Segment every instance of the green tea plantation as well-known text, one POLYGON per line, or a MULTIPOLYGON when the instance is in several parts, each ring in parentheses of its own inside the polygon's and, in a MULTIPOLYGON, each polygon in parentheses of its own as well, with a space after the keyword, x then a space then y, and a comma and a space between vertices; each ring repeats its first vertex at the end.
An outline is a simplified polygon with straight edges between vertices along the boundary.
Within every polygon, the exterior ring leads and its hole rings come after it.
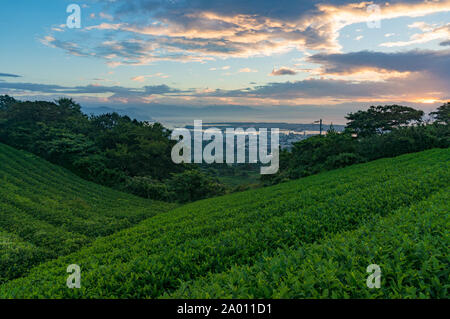
POLYGON ((65 255, 75 251, 99 237, 108 235, 125 228, 130 227, 142 220, 161 212, 171 209, 174 205, 147 200, 112 190, 84 180, 62 168, 51 164, 29 153, 17 150, 0 143, 0 283, 12 278, 20 276, 36 265, 44 261, 65 255))
MULTIPOLYGON (((356 165, 273 186, 195 202, 158 215, 168 206, 125 195, 85 182, 28 154, 2 147, 2 171, 0 235, 5 243, 2 254, 16 258, 17 267, 24 275, 0 284, 0 298, 304 298, 403 298, 407 297, 448 298, 449 276, 449 205, 450 149, 437 149, 356 165), (81 289, 68 289, 66 268, 73 263, 81 267, 81 289), (382 273, 380 289, 368 289, 366 267, 371 264, 379 265, 382 273), (135 226, 126 228, 144 217, 149 217, 135 226), (105 237, 94 238, 107 235, 121 228, 125 228, 105 237), (34 266, 44 259, 53 259, 34 266), (61 256, 53 260, 54 254, 61 256)), ((10 263, 1 269, 15 269, 10 263)))

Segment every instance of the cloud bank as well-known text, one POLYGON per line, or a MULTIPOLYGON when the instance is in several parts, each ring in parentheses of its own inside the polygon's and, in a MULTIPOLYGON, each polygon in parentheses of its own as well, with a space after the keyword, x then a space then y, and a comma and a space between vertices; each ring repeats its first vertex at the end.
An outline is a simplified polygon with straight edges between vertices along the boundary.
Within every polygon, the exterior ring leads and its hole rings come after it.
POLYGON ((20 77, 22 76, 14 74, 6 73, 0 73, 0 77, 10 77, 15 78, 20 77))
MULTIPOLYGON (((122 64, 141 65, 163 60, 188 61, 207 61, 212 59, 236 57, 267 56, 292 50, 304 51, 311 50, 336 53, 341 52, 341 46, 338 41, 340 30, 350 24, 370 22, 374 19, 390 19, 407 16, 417 17, 439 12, 446 12, 450 10, 450 0, 404 0, 360 2, 351 2, 340 0, 316 1, 280 0, 276 4, 271 0, 194 0, 190 1, 180 0, 166 1, 156 0, 116 1, 98 0, 104 4, 103 16, 109 18, 104 22, 91 25, 84 29, 83 36, 77 39, 71 38, 67 32, 50 35, 43 39, 43 43, 63 49, 70 54, 93 56, 106 60, 112 67, 122 64), (367 8, 374 4, 380 5, 380 12, 374 18, 374 13, 367 8)), ((449 28, 445 30, 430 30, 412 39, 413 43, 429 40, 431 34, 443 34, 449 28)), ((406 44, 392 42, 383 44, 387 46, 398 46, 406 44)))

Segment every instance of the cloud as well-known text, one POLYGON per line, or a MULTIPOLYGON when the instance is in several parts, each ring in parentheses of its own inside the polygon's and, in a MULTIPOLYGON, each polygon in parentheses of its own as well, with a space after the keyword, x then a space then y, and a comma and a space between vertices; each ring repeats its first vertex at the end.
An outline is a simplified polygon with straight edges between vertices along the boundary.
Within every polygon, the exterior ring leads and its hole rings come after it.
POLYGON ((297 105, 305 104, 336 103, 364 102, 375 103, 389 103, 393 101, 406 101, 415 102, 427 100, 431 100, 440 101, 449 98, 447 90, 449 84, 438 81, 434 78, 427 75, 418 74, 413 77, 385 81, 381 82, 363 81, 358 82, 332 79, 309 79, 291 82, 274 83, 270 83, 252 88, 247 88, 236 90, 218 90, 209 93, 205 93, 204 96, 216 98, 225 98, 229 101, 258 101, 261 103, 276 105, 286 104, 297 105), (411 91, 411 87, 416 88, 411 91))
POLYGON ((118 44, 116 49, 103 44, 81 41, 79 49, 63 43, 75 43, 69 39, 58 39, 64 42, 56 43, 52 40, 48 43, 74 54, 81 53, 106 59, 110 65, 130 64, 135 65, 148 64, 158 60, 203 61, 220 58, 235 57, 266 56, 293 50, 303 51, 310 50, 332 53, 340 52, 341 47, 338 41, 340 30, 348 25, 368 22, 373 18, 367 8, 372 2, 381 6, 380 19, 391 19, 405 16, 416 17, 450 10, 450 0, 427 1, 423 0, 394 0, 388 2, 379 0, 356 3, 340 0, 308 1, 286 0, 274 7, 272 0, 230 0, 226 1, 214 0, 176 1, 144 0, 135 1, 117 0, 99 0, 100 4, 104 4, 103 13, 111 15, 117 23, 103 23, 85 28, 91 34, 118 44), (138 48, 121 44, 134 43, 140 42, 138 48))
POLYGON ((420 29, 423 33, 417 33, 411 36, 409 41, 388 42, 380 44, 380 46, 387 47, 399 47, 411 45, 418 44, 426 43, 434 40, 449 39, 450 37, 450 23, 440 26, 433 26, 429 24, 422 22, 417 22, 408 26, 411 28, 416 28, 420 29))
POLYGON ((76 86, 72 87, 49 84, 27 83, 22 83, 0 82, 0 91, 4 94, 19 94, 29 93, 61 95, 84 95, 102 99, 99 96, 110 101, 120 100, 129 102, 132 101, 144 101, 152 96, 157 95, 185 94, 192 92, 188 90, 179 90, 165 85, 145 86, 141 88, 129 88, 121 86, 106 86, 94 84, 83 86, 76 86))
POLYGON ((90 103, 116 103, 124 105, 142 103, 156 103, 182 105, 257 105, 261 106, 280 105, 317 105, 347 103, 387 103, 400 102, 423 103, 423 101, 444 101, 450 98, 448 94, 449 82, 438 78, 428 72, 416 72, 405 78, 389 79, 380 82, 368 81, 353 81, 337 79, 308 79, 290 82, 275 82, 244 88, 231 90, 215 89, 195 89, 183 90, 163 85, 144 86, 139 88, 134 88, 119 86, 90 85, 69 87, 49 84, 0 82, 0 94, 7 94, 15 96, 43 96, 55 98, 62 96, 68 96, 73 97, 82 102, 86 101, 90 103))
POLYGON ((110 21, 114 20, 113 16, 109 14, 102 12, 100 12, 99 15, 100 18, 105 19, 110 21))
POLYGON ((155 73, 157 74, 148 75, 144 75, 138 76, 131 78, 132 81, 139 82, 143 82, 148 78, 152 78, 156 77, 163 78, 167 78, 170 76, 163 74, 165 73, 155 73))
POLYGON ((424 72, 438 79, 440 79, 450 86, 450 49, 434 51, 432 50, 414 50, 402 52, 390 53, 367 51, 353 52, 342 54, 317 54, 306 58, 309 62, 322 65, 319 69, 319 75, 347 75, 365 71, 370 71, 381 72, 388 76, 390 72, 394 71, 402 73, 407 72, 424 72))
POLYGON ((450 46, 450 40, 446 41, 444 41, 440 43, 440 46, 450 46))
POLYGON ((298 73, 295 70, 287 68, 288 67, 282 67, 278 69, 273 69, 273 71, 269 74, 272 76, 276 76, 291 75, 295 75, 298 73))
POLYGON ((240 73, 255 73, 259 71, 257 70, 256 70, 246 67, 247 68, 243 68, 238 71, 240 73))
POLYGON ((50 47, 63 49, 63 50, 72 55, 77 56, 86 56, 93 55, 80 48, 77 43, 73 42, 59 40, 52 36, 45 36, 44 38, 40 39, 40 42, 50 47))
MULTIPOLYGON (((305 62, 319 64, 319 68, 307 71, 320 78, 311 77, 300 81, 286 82, 275 82, 251 87, 232 90, 191 89, 183 90, 163 85, 145 86, 138 88, 123 87, 119 85, 107 86, 97 84, 71 87, 48 84, 0 82, 0 91, 4 94, 42 94, 59 96, 63 94, 91 99, 99 99, 105 102, 138 103, 153 103, 157 100, 161 103, 172 103, 197 105, 214 104, 261 105, 278 105, 282 104, 297 105, 307 104, 365 102, 381 103, 396 101, 407 101, 421 103, 420 101, 441 101, 449 98, 448 91, 450 84, 450 49, 437 51, 429 50, 416 50, 392 53, 366 51, 328 54, 322 53, 313 55, 307 58, 305 62), (374 75, 367 79, 349 79, 344 77, 368 71, 382 75, 380 81, 374 81, 374 75), (407 76, 392 77, 392 74, 406 74, 407 76)), ((162 72, 150 75, 142 75, 132 78, 137 82, 142 82, 148 77, 162 77, 162 72)), ((274 71, 275 74, 291 74, 296 71, 285 67, 274 71)))
MULTIPOLYGON (((361 97, 374 96, 380 93, 381 88, 384 93, 389 87, 385 84, 374 84, 373 82, 361 83, 356 84, 349 81, 337 80, 310 79, 300 81, 277 83, 271 83, 253 88, 249 88, 238 90, 217 90, 206 95, 221 97, 246 97, 269 98, 285 100, 289 100, 303 98, 310 98, 325 97, 342 98, 361 97)), ((391 88, 389 91, 392 92, 391 88)))
POLYGON ((227 65, 227 66, 220 67, 220 68, 215 67, 209 68, 209 71, 213 71, 224 70, 229 70, 231 67, 227 65))
POLYGON ((137 76, 130 79, 133 81, 140 82, 144 82, 146 77, 147 76, 137 76))
POLYGON ((145 86, 144 89, 146 94, 161 94, 176 93, 189 92, 187 91, 183 91, 176 89, 170 88, 169 86, 165 85, 157 85, 155 86, 145 86))
POLYGON ((20 77, 22 76, 14 74, 6 73, 0 73, 0 77, 11 77, 15 78, 20 77))
POLYGON ((58 89, 63 89, 63 87, 56 85, 39 84, 33 83, 17 83, 4 82, 0 83, 0 89, 5 89, 22 91, 39 92, 58 93, 58 89))

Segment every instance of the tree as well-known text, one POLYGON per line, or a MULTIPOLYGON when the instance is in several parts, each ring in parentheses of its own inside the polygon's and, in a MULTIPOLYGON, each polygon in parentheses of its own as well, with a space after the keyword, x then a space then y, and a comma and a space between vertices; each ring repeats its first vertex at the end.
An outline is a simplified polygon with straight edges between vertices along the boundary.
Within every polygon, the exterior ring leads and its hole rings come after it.
POLYGON ((447 102, 438 108, 437 111, 430 113, 431 116, 433 116, 436 122, 439 123, 447 124, 447 126, 450 122, 450 102, 447 102))
POLYGON ((372 106, 366 111, 359 111, 355 113, 351 113, 346 116, 346 118, 349 122, 347 124, 346 129, 351 132, 363 137, 385 133, 401 127, 410 125, 412 123, 420 123, 425 112, 404 106, 396 105, 386 105, 384 106, 372 106))
POLYGON ((218 182, 218 180, 209 177, 205 174, 195 169, 187 170, 181 173, 173 174, 168 183, 170 190, 175 194, 176 198, 179 202, 187 202, 220 195, 224 194, 226 190, 223 185, 218 182))
MULTIPOLYGON (((170 139, 170 131, 157 122, 153 124, 136 120, 115 113, 96 116, 88 116, 82 113, 81 106, 72 99, 62 98, 52 102, 46 101, 18 101, 8 96, 0 96, 0 142, 9 144, 14 147, 32 152, 52 162, 70 169, 80 176, 99 183, 122 189, 127 178, 140 177, 146 177, 146 180, 132 180, 134 189, 143 184, 148 184, 146 192, 161 188, 158 183, 170 178, 173 173, 179 173, 184 171, 186 165, 176 165, 171 159, 171 150, 175 142, 170 139), (147 180, 158 181, 149 184, 147 180)), ((163 188, 162 193, 166 194, 163 188)))
POLYGON ((10 105, 17 102, 14 98, 7 95, 0 95, 0 110, 5 109, 10 105))
MULTIPOLYGON (((333 130, 329 130, 326 136, 321 136, 317 135, 301 141, 294 144, 291 152, 292 156, 289 163, 290 171, 290 178, 296 178, 316 173, 324 169, 329 169, 328 165, 335 166, 334 162, 329 160, 330 157, 333 157, 343 153, 349 154, 354 153, 356 142, 348 133, 340 134, 333 130)), ((335 164, 339 167, 342 165, 335 164)), ((281 169, 284 165, 280 165, 281 169)))

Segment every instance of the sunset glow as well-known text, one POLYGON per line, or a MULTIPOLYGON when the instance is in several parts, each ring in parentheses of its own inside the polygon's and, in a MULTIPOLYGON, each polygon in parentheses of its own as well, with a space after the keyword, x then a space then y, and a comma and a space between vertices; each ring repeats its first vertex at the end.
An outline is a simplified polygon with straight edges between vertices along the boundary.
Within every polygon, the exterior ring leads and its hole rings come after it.
MULTIPOLYGON (((81 12, 80 28, 72 28, 66 24, 69 14, 65 11, 71 1, 39 1, 5 2, 0 15, 3 29, 20 23, 22 27, 9 29, 4 35, 7 46, 0 51, 0 93, 23 98, 51 100, 63 96, 73 97, 85 107, 135 108, 145 110, 152 118, 159 119, 152 110, 155 104, 179 107, 201 107, 219 105, 253 106, 263 113, 264 109, 285 106, 316 108, 318 117, 325 108, 338 109, 331 119, 341 122, 348 111, 367 107, 374 103, 391 103, 406 104, 427 110, 449 100, 450 75, 450 0, 426 1, 410 0, 364 2, 360 1, 343 2, 331 0, 319 1, 286 1, 279 8, 269 1, 167 1, 143 0, 131 5, 127 0, 78 2, 81 12)), ((279 120, 292 118, 279 112, 279 120)), ((267 115, 267 120, 274 120, 272 115, 267 115)))

